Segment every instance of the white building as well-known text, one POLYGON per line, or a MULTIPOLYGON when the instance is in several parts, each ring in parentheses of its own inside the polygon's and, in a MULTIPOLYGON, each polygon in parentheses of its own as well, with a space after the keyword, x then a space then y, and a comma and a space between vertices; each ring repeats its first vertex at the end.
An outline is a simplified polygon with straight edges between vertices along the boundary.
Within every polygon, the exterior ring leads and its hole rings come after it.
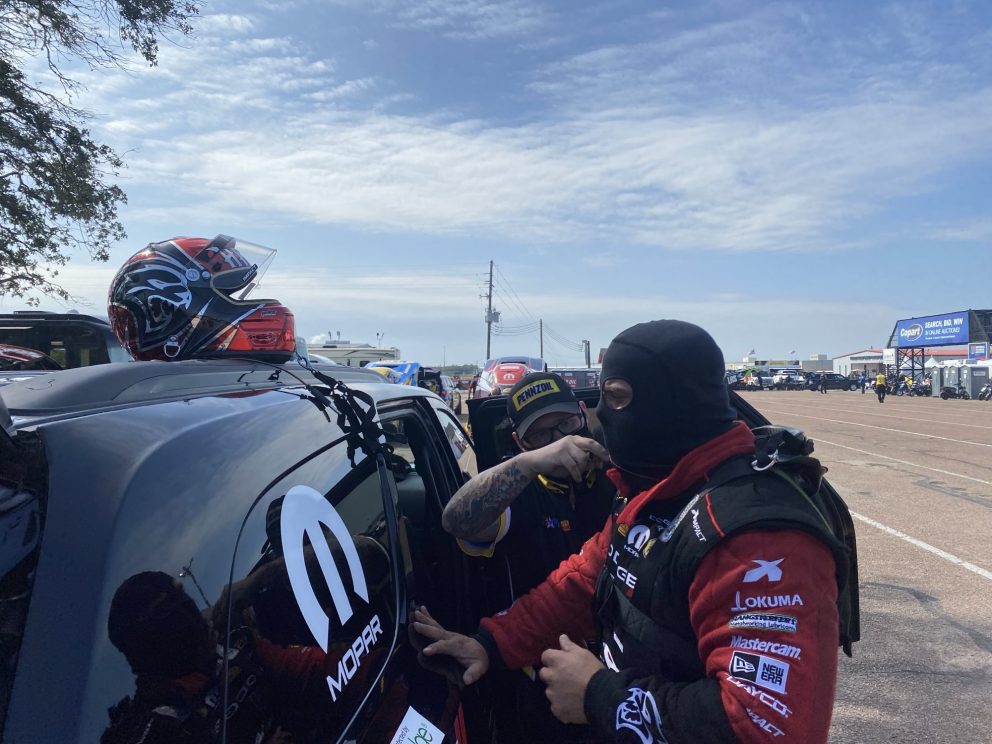
POLYGON ((883 349, 866 349, 832 358, 833 372, 847 376, 853 372, 857 373, 863 371, 870 374, 876 374, 883 371, 883 349))
POLYGON ((398 347, 375 347, 366 343, 353 343, 348 341, 332 340, 324 344, 308 344, 307 349, 309 354, 327 358, 342 365, 359 367, 363 367, 371 362, 383 360, 396 360, 400 358, 400 353, 398 347))

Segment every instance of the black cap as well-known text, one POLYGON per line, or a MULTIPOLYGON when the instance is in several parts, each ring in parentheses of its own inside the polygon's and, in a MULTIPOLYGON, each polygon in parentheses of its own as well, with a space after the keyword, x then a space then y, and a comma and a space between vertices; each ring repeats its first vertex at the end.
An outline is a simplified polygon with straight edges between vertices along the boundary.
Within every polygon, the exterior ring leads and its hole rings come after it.
POLYGON ((507 405, 508 415, 518 436, 524 437, 527 430, 537 419, 546 414, 558 412, 580 414, 581 410, 577 400, 568 384, 557 373, 537 372, 526 376, 513 386, 509 394, 507 405))

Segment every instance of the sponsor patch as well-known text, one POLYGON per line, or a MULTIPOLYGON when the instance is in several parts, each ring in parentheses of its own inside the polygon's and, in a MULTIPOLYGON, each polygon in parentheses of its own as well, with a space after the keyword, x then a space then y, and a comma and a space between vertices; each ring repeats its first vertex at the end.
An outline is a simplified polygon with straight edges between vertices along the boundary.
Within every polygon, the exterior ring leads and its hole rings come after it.
POLYGON ((778 699, 761 689, 734 677, 728 677, 727 681, 742 689, 761 703, 777 713, 785 719, 788 719, 792 713, 791 709, 778 699))
POLYGON ((779 565, 785 559, 779 559, 772 561, 767 561, 755 559, 751 561, 759 565, 755 568, 751 569, 746 572, 743 579, 743 583, 753 583, 765 578, 770 582, 778 582, 782 577, 782 571, 779 565))
POLYGON ((760 640, 752 638, 745 638, 735 634, 731 639, 730 646, 752 651, 757 651, 777 654, 789 658, 797 660, 801 658, 801 648, 792 645, 760 640))
POLYGON ((691 510, 692 518, 692 522, 691 522, 694 534, 699 541, 705 542, 706 538, 701 529, 699 522, 699 509, 694 508, 691 510))
POLYGON ((742 613, 732 617, 728 624, 731 629, 755 629, 781 631, 795 633, 797 629, 798 623, 796 618, 788 615, 767 613, 742 613))
POLYGON ((549 516, 545 518, 544 523, 545 528, 555 530, 559 529, 562 531, 567 532, 571 530, 570 520, 549 516))
POLYGON ((702 498, 703 494, 701 493, 695 496, 682 510, 658 538, 663 542, 670 541, 675 531, 684 518, 688 515, 698 501, 702 498))
POLYGON ((745 709, 753 723, 767 733, 775 737, 783 736, 784 732, 773 724, 769 722, 764 718, 760 716, 750 709, 745 709))
POLYGON ((790 666, 787 662, 757 654, 735 651, 732 655, 728 670, 732 676, 742 680, 746 680, 765 688, 786 695, 786 687, 790 666))
POLYGON ((640 688, 631 688, 627 699, 618 706, 616 714, 616 731, 630 730, 637 736, 641 744, 669 744, 663 732, 661 717, 656 702, 651 693, 640 688))
POLYGON ((650 537, 650 527, 643 525, 637 525, 629 530, 627 537, 627 544, 634 548, 636 551, 640 551, 644 546, 650 537))
POLYGON ((764 609, 773 609, 783 607, 804 606, 804 603, 800 595, 796 594, 774 595, 762 595, 742 598, 740 592, 735 592, 735 604, 730 608, 732 612, 744 612, 749 610, 764 609))
MULTIPOLYGON (((555 380, 546 378, 536 381, 525 386, 514 394, 511 399, 514 408, 519 411, 531 401, 549 394, 557 393, 561 391, 555 380)), ((513 379, 513 375, 509 375, 509 379, 513 379)), ((507 379, 506 374, 503 379, 507 379)))

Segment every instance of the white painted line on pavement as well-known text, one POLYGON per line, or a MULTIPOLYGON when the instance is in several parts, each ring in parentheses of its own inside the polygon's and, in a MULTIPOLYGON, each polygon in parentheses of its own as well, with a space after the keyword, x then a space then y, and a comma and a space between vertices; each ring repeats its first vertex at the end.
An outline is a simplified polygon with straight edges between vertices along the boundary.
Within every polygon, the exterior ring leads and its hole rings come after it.
POLYGON ((817 437, 811 437, 814 443, 821 443, 853 451, 861 454, 893 461, 907 466, 939 473, 954 477, 968 480, 983 484, 988 486, 992 486, 992 481, 985 480, 978 478, 940 469, 922 465, 890 456, 874 453, 833 442, 817 437))
MULTIPOLYGON (((963 423, 954 421, 938 420, 927 417, 925 422, 935 424, 992 430, 992 426, 963 423)), ((889 415, 889 414, 878 413, 876 408, 876 413, 872 414, 873 417, 881 417, 898 419, 903 420, 920 421, 920 417, 926 415, 923 411, 917 417, 889 415)), ((830 408, 824 409, 819 407, 811 409, 803 406, 803 410, 825 410, 833 412, 846 413, 864 413, 863 409, 835 408, 830 408)), ((776 401, 776 404, 782 406, 800 407, 804 404, 798 403, 780 402, 776 401)))
POLYGON ((867 517, 852 511, 851 515, 856 519, 901 539, 913 545, 936 555, 950 562, 987 579, 992 581, 992 572, 961 559, 949 553, 904 533, 867 517))
MULTIPOLYGON (((833 419, 786 412, 782 415, 789 416, 793 416, 842 424, 882 430, 891 432, 908 434, 927 438, 977 446, 992 448, 992 444, 975 442, 967 440, 961 440, 929 434, 854 422, 837 420, 833 419)), ((767 409, 761 408, 760 412, 765 413, 767 409)))

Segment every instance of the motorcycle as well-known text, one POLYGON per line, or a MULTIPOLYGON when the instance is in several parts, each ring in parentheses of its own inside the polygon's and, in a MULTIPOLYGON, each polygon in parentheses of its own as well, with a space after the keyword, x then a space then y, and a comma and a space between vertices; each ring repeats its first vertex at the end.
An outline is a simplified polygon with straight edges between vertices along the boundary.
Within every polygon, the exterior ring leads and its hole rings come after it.
POLYGON ((923 397, 930 397, 932 392, 931 386, 921 382, 917 382, 909 393, 912 395, 923 397))
POLYGON ((988 401, 992 400, 992 380, 988 380, 983 387, 978 396, 978 400, 988 401))
POLYGON ((939 397, 943 400, 947 400, 951 398, 955 398, 967 400, 971 397, 962 384, 959 382, 956 387, 946 386, 941 387, 939 397))

